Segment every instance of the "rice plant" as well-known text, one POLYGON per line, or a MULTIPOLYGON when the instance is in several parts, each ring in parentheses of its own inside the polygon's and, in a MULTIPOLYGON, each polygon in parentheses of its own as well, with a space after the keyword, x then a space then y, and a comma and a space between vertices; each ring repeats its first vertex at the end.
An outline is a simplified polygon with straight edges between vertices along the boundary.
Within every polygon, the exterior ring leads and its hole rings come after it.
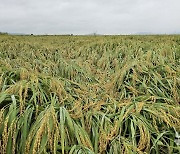
POLYGON ((180 41, 180 36, 81 36, 18 36, 0 35, 0 153, 5 154, 11 154, 15 153, 22 154, 40 154, 55 153, 64 154, 68 153, 73 154, 126 154, 135 153, 139 154, 146 153, 158 154, 175 153, 180 153, 179 139, 180 127, 180 41))

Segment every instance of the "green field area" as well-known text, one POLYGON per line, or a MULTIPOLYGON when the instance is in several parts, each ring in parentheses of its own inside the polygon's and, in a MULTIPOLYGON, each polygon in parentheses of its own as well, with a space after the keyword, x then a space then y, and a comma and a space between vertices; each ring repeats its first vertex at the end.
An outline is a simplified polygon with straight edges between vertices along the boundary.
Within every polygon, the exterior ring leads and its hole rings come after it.
POLYGON ((167 154, 176 154, 180 153, 180 147, 175 140, 178 140, 175 132, 180 132, 180 35, 128 36, 22 36, 0 35, 0 154, 91 154, 167 154))

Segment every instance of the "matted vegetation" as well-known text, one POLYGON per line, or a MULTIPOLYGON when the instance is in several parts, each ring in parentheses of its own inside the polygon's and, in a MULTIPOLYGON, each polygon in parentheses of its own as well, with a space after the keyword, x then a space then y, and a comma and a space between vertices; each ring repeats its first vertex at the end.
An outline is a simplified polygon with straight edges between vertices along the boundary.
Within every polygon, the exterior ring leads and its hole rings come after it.
POLYGON ((88 154, 113 154, 150 153, 154 154, 163 153, 180 153, 180 147, 174 142, 175 136, 175 131, 180 132, 180 36, 88 36, 10 36, 2 35, 0 38, 0 153, 36 154, 37 153, 88 154))

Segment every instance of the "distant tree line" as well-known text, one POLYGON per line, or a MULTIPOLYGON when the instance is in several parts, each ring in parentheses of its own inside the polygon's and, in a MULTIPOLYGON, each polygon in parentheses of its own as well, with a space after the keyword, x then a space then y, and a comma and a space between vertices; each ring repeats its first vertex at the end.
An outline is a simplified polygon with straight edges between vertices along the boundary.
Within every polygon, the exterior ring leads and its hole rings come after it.
POLYGON ((6 32, 0 32, 0 35, 8 35, 8 33, 6 32))

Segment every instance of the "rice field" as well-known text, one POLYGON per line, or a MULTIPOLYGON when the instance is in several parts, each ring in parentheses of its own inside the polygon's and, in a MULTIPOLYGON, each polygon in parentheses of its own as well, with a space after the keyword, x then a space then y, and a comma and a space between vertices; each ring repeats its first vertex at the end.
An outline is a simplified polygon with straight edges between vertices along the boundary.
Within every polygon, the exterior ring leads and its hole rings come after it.
POLYGON ((180 153, 180 118, 180 35, 162 36, 20 36, 0 35, 0 153, 3 154, 163 154, 180 153))

